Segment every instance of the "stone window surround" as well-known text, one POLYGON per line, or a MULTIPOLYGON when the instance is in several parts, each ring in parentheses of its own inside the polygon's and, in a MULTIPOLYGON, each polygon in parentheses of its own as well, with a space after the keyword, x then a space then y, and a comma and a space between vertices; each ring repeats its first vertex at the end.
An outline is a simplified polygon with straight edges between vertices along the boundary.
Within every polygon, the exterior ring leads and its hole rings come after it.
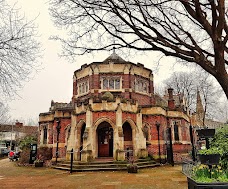
POLYGON ((148 94, 149 92, 149 84, 148 80, 145 79, 140 77, 136 77, 134 82, 134 86, 135 92, 144 94, 148 94), (143 84, 142 85, 140 88, 139 84, 143 84))
POLYGON ((40 127, 40 144, 47 144, 50 142, 48 141, 49 131, 48 125, 46 122, 45 124, 41 124, 40 127), (47 132, 47 136, 46 143, 44 143, 44 130, 46 126, 47 132))
POLYGON ((78 93, 78 96, 84 95, 88 93, 89 93, 89 80, 87 80, 89 79, 78 82, 77 87, 78 85, 77 89, 78 93))
POLYGON ((181 126, 181 120, 172 120, 171 123, 171 127, 172 137, 172 141, 175 142, 182 142, 181 126), (175 121, 177 126, 178 126, 178 130, 179 140, 175 140, 175 136, 173 135, 175 135, 174 131, 174 127, 175 121))
POLYGON ((71 123, 70 125, 69 123, 65 129, 65 143, 67 147, 68 144, 71 130, 71 123))
POLYGON ((146 140, 147 142, 151 141, 151 128, 149 124, 144 124, 142 129, 145 139, 146 137, 146 131, 149 133, 147 133, 148 135, 148 140, 146 140), (146 130, 146 129, 147 129, 148 130, 146 130))
POLYGON ((110 91, 118 91, 122 90, 122 77, 120 76, 103 76, 100 78, 100 82, 101 90, 106 90, 108 89, 110 91), (108 87, 109 88, 104 88, 104 83, 103 83, 106 78, 108 81, 108 85, 110 85, 110 81, 111 79, 114 80, 114 84, 113 89, 112 89, 108 87), (115 83, 116 80, 119 80, 119 88, 116 88, 115 83))

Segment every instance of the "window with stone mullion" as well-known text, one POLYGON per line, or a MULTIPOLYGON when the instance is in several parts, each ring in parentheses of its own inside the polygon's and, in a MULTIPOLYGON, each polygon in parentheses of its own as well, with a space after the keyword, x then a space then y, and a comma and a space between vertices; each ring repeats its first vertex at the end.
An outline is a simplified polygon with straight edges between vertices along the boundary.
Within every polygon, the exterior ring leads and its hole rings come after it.
POLYGON ((120 79, 118 78, 103 78, 103 89, 112 89, 110 90, 120 89, 120 79))

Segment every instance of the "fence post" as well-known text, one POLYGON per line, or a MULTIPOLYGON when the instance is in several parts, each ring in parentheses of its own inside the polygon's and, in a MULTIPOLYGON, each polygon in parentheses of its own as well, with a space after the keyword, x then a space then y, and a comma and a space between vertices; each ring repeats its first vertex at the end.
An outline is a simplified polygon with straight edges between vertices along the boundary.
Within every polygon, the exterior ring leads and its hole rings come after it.
POLYGON ((73 170, 73 147, 70 153, 71 153, 71 157, 70 155, 71 159, 70 172, 71 174, 73 172, 72 168, 73 170))

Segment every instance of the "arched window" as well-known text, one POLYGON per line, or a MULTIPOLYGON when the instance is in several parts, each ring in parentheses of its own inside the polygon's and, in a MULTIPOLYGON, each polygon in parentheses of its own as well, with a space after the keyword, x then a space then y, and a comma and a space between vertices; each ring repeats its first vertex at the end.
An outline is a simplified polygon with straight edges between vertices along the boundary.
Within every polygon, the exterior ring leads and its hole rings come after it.
POLYGON ((148 126, 144 126, 143 128, 143 132, 144 136, 146 139, 147 142, 149 139, 149 127, 148 126))
POLYGON ((132 141, 132 130, 130 124, 126 122, 125 124, 124 122, 123 129, 124 141, 132 141))

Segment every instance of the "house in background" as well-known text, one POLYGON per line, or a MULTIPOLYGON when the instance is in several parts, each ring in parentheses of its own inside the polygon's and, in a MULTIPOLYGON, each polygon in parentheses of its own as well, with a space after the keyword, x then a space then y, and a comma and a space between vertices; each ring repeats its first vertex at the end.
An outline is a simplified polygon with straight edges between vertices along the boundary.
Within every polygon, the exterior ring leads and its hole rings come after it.
POLYGON ((0 139, 1 147, 5 147, 9 150, 16 150, 16 148, 20 140, 21 139, 25 137, 26 135, 30 135, 37 136, 38 130, 38 126, 24 126, 23 123, 16 121, 16 123, 14 124, 0 124, 0 139))

